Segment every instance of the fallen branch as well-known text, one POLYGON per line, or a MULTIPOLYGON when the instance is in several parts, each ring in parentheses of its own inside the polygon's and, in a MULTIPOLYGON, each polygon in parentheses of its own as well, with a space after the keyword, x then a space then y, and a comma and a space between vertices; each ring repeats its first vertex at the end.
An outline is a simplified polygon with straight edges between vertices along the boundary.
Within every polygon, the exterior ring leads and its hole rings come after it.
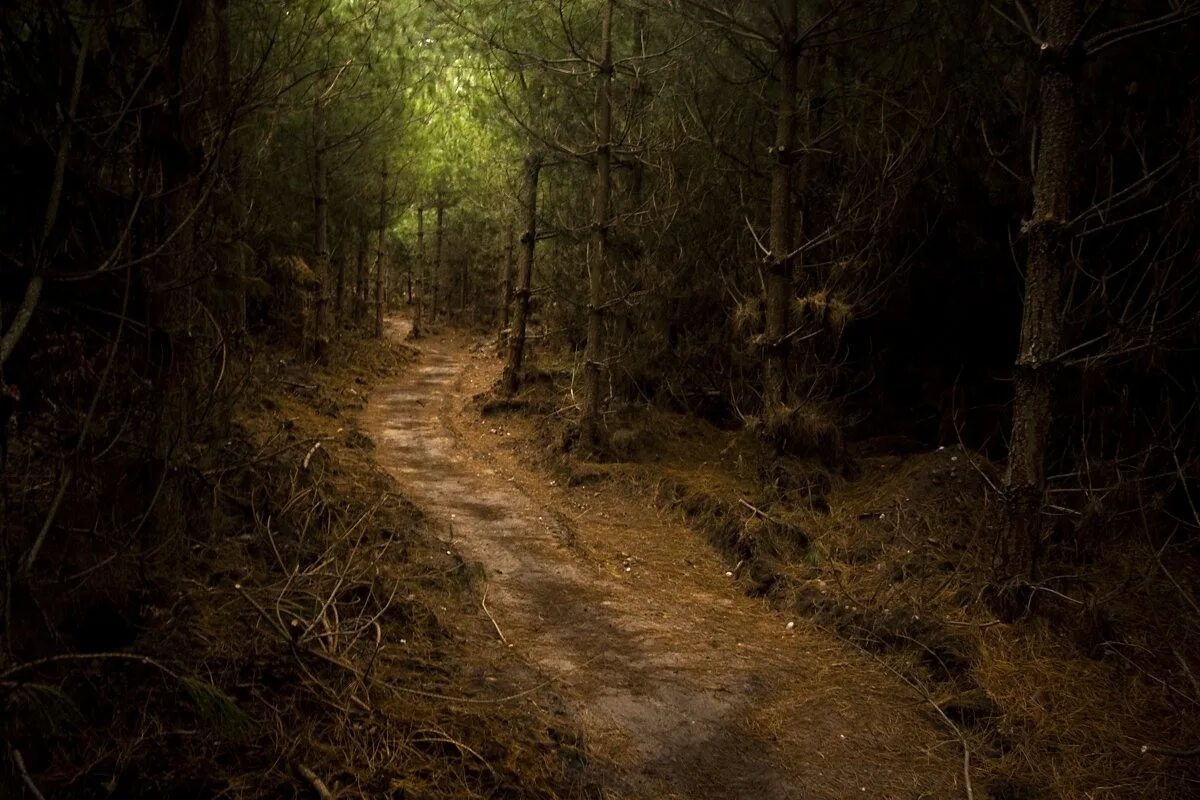
POLYGON ((10 751, 11 759, 22 782, 35 800, 45 800, 44 796, 33 781, 27 769, 22 755, 19 749, 11 748, 10 751))
POLYGON ((296 771, 307 781, 322 800, 334 800, 334 796, 325 783, 309 768, 302 764, 296 764, 296 771))
POLYGON ((177 680, 183 680, 179 674, 160 662, 148 657, 130 653, 103 652, 93 653, 65 654, 47 657, 17 664, 0 673, 0 681, 8 681, 17 674, 45 666, 61 663, 95 660, 113 660, 139 663, 157 670, 177 680))
POLYGON ((782 523, 774 518, 770 515, 753 505, 744 499, 739 498, 739 503, 751 511, 755 515, 773 524, 782 525, 782 523))

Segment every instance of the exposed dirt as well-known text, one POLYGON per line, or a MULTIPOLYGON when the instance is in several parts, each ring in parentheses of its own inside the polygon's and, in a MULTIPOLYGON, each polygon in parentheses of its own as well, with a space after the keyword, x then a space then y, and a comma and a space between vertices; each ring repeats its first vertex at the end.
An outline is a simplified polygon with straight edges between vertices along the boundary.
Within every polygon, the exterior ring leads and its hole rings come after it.
MULTIPOLYGON (((486 390, 496 368, 482 352, 468 361, 464 389, 483 392, 470 409, 449 417, 481 451, 494 450, 511 463, 510 450, 575 490, 545 502, 626 514, 626 507, 654 505, 696 534, 683 542, 705 541, 720 555, 739 588, 784 615, 793 615, 860 649, 937 707, 969 753, 974 795, 999 800, 1047 800, 1051 798, 1192 798, 1196 783, 1196 671, 1188 662, 1198 650, 1188 600, 1164 576, 1159 549, 1171 541, 1169 529, 1156 538, 1084 517, 1075 526, 1058 524, 1048 550, 1045 592, 1037 613, 1012 624, 997 619, 986 598, 991 584, 997 466, 958 445, 921 452, 902 440, 857 441, 836 469, 819 457, 780 457, 753 427, 722 428, 660 406, 614 402, 604 413, 605 440, 601 451, 584 454, 572 445, 578 428, 573 382, 578 366, 569 352, 539 351, 516 398, 501 398, 486 390), (1079 559, 1078 541, 1105 540, 1105 558, 1092 562, 1079 559), (482 427, 474 405, 488 418, 482 427)), ((591 537, 601 563, 621 533, 591 537)), ((1171 569, 1177 575, 1194 571, 1176 550, 1171 569)), ((546 482, 533 480, 526 491, 542 499, 546 482)))
MULTIPOLYGON (((676 519, 612 484, 569 488, 530 465, 497 422, 481 418, 469 399, 495 379, 500 366, 491 357, 473 356, 466 340, 447 337, 421 341, 419 359, 403 378, 377 389, 360 423, 376 443, 376 459, 399 479, 406 494, 442 525, 446 543, 480 564, 486 577, 485 602, 497 628, 490 647, 509 647, 552 678, 586 735, 588 751, 616 768, 605 781, 614 796, 656 798, 938 798, 964 796, 962 753, 958 741, 920 697, 872 659, 801 619, 791 619, 744 595, 712 548, 676 519)), ((391 334, 404 337, 408 325, 393 321, 391 334)))

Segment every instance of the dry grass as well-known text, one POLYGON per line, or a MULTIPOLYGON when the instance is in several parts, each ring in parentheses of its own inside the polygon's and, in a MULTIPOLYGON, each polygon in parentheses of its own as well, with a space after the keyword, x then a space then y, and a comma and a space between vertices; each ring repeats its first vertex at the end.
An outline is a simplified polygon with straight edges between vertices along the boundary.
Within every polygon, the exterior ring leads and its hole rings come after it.
MULTIPOLYGON (((621 419, 621 427, 641 426, 656 431, 655 446, 631 463, 600 464, 575 461, 555 446, 554 417, 542 429, 548 466, 566 475, 595 473, 656 494, 661 505, 676 509, 726 557, 749 593, 768 596, 777 607, 797 610, 882 660, 961 738, 976 777, 976 796, 1010 800, 1040 798, 1181 798, 1193 796, 1200 774, 1195 748, 1200 741, 1200 620, 1157 564, 1161 554, 1129 520, 1105 532, 1104 559, 1078 564, 1067 550, 1049 555, 1040 616, 1010 625, 997 621, 981 597, 989 584, 994 535, 996 468, 975 455, 952 448, 909 456, 847 458, 834 424, 819 409, 800 406, 755 423, 792 445, 778 449, 805 456, 776 458, 753 431, 728 434, 697 420, 647 408, 621 419)), ((1195 586, 1196 563, 1171 563, 1169 575, 1186 586, 1195 586)), ((563 396, 542 387, 539 401, 564 407, 563 396)))
POLYGON ((262 373, 221 446, 198 454, 179 510, 204 515, 203 534, 150 565, 155 592, 132 640, 112 657, 36 664, 0 684, 6 711, 3 735, 28 767, 29 778, 48 797, 319 796, 322 787, 335 797, 594 797, 582 749, 554 698, 527 669, 494 643, 467 568, 457 556, 434 545, 419 514, 369 459, 370 441, 354 428, 353 411, 364 403, 374 380, 406 361, 405 352, 391 345, 366 341, 317 368, 283 357, 262 373))
POLYGON ((762 415, 748 421, 746 432, 750 435, 770 444, 774 452, 787 454, 800 458, 814 458, 830 469, 839 469, 845 464, 846 456, 841 430, 836 420, 828 411, 813 403, 802 402, 791 406, 781 406, 770 408, 762 415))
POLYGON ((770 504, 770 513, 785 516, 807 532, 812 543, 804 557, 784 561, 764 547, 748 549, 730 537, 730 513, 739 499, 713 494, 707 476, 697 475, 687 484, 674 483, 667 499, 736 560, 768 554, 751 587, 767 586, 777 604, 798 609, 867 650, 878 653, 920 693, 945 712, 972 749, 982 784, 997 798, 1189 797, 1198 775, 1195 758, 1168 754, 1154 743, 1179 743, 1192 748, 1200 735, 1196 721, 1200 695, 1186 677, 1196 660, 1197 620, 1184 621, 1143 594, 1131 588, 1130 575, 1152 578, 1153 563, 1117 548, 1113 561, 1126 563, 1123 579, 1099 563, 1088 569, 1092 598, 1106 595, 1107 618, 1142 619, 1112 640, 1094 642, 1092 606, 1052 597, 1048 616, 1011 625, 999 624, 979 597, 988 583, 991 530, 987 486, 992 467, 961 451, 944 451, 904 459, 892 457, 863 461, 863 478, 833 482, 827 512, 770 504), (1172 643, 1179 662, 1170 670, 1172 643), (1159 639, 1167 626, 1175 639, 1159 639))

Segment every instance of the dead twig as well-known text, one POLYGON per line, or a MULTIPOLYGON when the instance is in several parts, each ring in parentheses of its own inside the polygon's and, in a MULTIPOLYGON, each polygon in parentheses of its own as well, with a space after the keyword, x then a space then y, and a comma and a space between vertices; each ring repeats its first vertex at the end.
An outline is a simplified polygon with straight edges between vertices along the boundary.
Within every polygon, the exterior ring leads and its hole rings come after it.
POLYGON ((105 661, 110 660, 139 663, 157 670, 177 680, 182 680, 180 675, 162 663, 151 658, 132 653, 106 652, 91 653, 65 654, 52 656, 16 664, 0 673, 0 681, 9 682, 16 674, 55 664, 95 660, 105 661))
POLYGON ((44 800, 46 799, 32 779, 27 769, 22 755, 19 749, 15 748, 10 748, 10 755, 14 766, 22 782, 35 800, 44 800))
POLYGON ((275 622, 264 608, 247 593, 244 587, 238 584, 235 588, 251 603, 272 629, 277 630, 283 639, 291 645, 296 654, 307 654, 350 673, 366 685, 375 686, 393 693, 449 702, 474 705, 499 705, 529 696, 560 680, 567 675, 585 669, 601 657, 604 653, 598 653, 572 670, 566 670, 556 673, 549 678, 524 690, 496 698, 477 698, 447 695, 399 686, 368 674, 363 670, 339 657, 294 641, 287 631, 279 631, 275 622))
POLYGON ((318 776, 309 768, 303 764, 297 764, 296 769, 300 776, 306 780, 321 799, 322 800, 334 800, 334 796, 322 779, 318 776))
POLYGON ((302 468, 307 470, 311 459, 316 452, 322 445, 322 441, 317 441, 310 449, 307 453, 302 462, 302 468))
POLYGON ((485 584, 483 591, 481 601, 481 605, 484 612, 492 623, 502 642, 507 646, 511 647, 511 645, 506 638, 498 624, 486 605, 487 587, 485 584))
POLYGON ((753 505, 744 499, 739 498, 739 503, 751 511, 756 516, 770 523, 783 526, 785 524, 753 505))

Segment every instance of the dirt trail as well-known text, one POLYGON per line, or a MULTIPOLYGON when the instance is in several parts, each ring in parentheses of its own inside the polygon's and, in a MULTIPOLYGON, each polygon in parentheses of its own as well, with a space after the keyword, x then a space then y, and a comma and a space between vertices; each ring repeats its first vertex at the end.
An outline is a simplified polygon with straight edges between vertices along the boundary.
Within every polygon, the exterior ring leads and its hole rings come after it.
MULTIPOLYGON (((801 620, 790 621, 740 593, 709 545, 682 525, 613 487, 564 488, 524 464, 496 422, 480 422, 466 404, 471 394, 496 376, 495 360, 471 356, 464 342, 436 338, 421 342, 421 356, 403 378, 376 391, 362 421, 364 430, 376 440, 378 461, 396 476, 407 495, 443 526, 454 547, 486 572, 486 605, 508 644, 547 675, 560 675, 553 689, 567 699, 591 749, 617 772, 606 778, 611 796, 649 798, 947 798, 963 796, 961 752, 949 731, 941 728, 924 701, 870 659, 801 620)), ((407 325, 393 322, 392 335, 404 335, 407 325)))

